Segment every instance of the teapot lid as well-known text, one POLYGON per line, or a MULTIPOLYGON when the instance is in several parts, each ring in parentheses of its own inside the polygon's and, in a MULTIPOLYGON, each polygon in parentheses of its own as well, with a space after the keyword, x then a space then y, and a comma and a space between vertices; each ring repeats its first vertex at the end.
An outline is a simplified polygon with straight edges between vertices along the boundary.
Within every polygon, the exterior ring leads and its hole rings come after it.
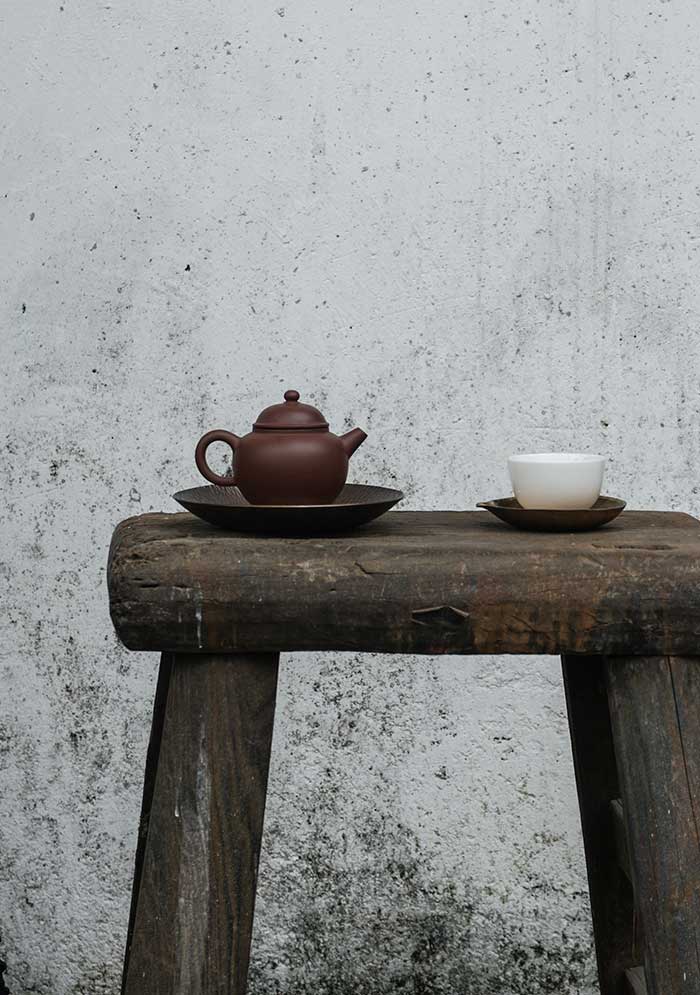
POLYGON ((295 390, 287 390, 284 395, 284 403, 272 405, 262 411, 253 425, 254 430, 277 430, 292 429, 296 430, 315 429, 328 429, 328 424, 321 413, 315 407, 299 402, 299 392, 295 390))

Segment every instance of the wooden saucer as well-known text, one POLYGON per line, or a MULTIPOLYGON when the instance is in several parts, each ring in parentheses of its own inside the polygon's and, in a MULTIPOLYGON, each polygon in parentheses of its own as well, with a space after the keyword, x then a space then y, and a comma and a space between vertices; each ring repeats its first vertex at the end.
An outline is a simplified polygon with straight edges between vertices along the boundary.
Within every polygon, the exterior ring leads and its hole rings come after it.
POLYGON ((522 507, 514 497, 499 499, 478 503, 477 507, 484 508, 503 521, 518 528, 529 530, 555 532, 583 531, 595 529, 611 521, 619 515, 627 503, 617 498, 601 495, 590 509, 562 510, 528 509, 522 507))
POLYGON ((202 486, 179 491, 173 495, 174 500, 196 516, 219 527, 233 531, 302 536, 321 535, 349 530, 373 520, 386 512, 404 497, 401 491, 389 488, 347 483, 334 503, 326 505, 284 506, 280 505, 251 505, 236 487, 202 486))

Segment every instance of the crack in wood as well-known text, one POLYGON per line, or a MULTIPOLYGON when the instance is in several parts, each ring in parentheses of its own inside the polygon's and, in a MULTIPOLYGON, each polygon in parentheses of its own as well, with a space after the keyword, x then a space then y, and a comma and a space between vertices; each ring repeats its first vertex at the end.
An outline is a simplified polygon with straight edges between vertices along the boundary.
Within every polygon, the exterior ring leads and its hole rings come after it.
POLYGON ((677 547, 666 544, 653 544, 611 543, 600 541, 592 541, 591 545, 599 549, 646 551, 661 551, 676 550, 677 547))
POLYGON ((380 576, 391 576, 388 572, 380 570, 374 570, 364 565, 359 561, 354 561, 356 566, 361 572, 367 576, 373 577, 380 576))
POLYGON ((412 612, 412 622, 424 626, 445 629, 458 629, 470 623, 470 613, 449 605, 440 606, 418 609, 412 612))

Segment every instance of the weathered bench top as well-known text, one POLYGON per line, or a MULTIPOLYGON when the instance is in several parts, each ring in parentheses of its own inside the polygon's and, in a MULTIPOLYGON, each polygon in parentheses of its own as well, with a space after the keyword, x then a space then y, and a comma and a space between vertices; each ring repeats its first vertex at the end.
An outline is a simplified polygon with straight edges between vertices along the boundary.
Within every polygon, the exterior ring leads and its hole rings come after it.
POLYGON ((110 552, 108 579, 113 622, 121 639, 131 650, 224 651, 350 650, 416 653, 520 653, 697 654, 700 647, 700 523, 687 514, 629 511, 601 530, 576 534, 522 533, 478 512, 394 512, 359 530, 333 537, 307 539, 263 537, 223 532, 187 514, 149 514, 123 521, 116 529, 110 552))

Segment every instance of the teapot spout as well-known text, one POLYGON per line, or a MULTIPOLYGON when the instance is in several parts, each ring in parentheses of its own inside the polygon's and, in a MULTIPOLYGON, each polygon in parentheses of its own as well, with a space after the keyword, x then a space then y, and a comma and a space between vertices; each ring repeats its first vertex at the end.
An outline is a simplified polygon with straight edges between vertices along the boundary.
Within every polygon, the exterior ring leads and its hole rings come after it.
POLYGON ((358 427, 340 436, 340 440, 346 453, 349 458, 364 441, 368 435, 358 427))

